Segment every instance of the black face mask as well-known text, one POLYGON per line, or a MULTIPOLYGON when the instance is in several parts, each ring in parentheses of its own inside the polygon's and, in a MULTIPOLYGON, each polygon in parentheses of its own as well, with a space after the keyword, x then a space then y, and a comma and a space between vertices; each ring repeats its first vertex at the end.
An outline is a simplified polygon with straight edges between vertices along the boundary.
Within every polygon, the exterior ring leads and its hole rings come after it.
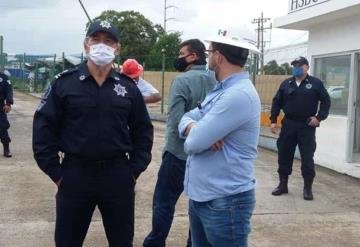
POLYGON ((177 58, 174 60, 174 66, 176 70, 180 72, 184 72, 188 66, 190 64, 186 61, 186 57, 190 56, 188 55, 183 57, 177 58))

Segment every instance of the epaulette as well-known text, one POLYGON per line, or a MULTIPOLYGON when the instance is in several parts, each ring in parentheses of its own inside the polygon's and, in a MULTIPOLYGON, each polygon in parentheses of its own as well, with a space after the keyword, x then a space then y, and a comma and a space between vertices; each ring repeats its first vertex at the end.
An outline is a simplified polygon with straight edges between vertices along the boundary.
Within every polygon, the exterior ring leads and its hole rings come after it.
POLYGON ((54 76, 55 80, 60 78, 65 75, 70 74, 71 74, 79 69, 76 67, 74 68, 65 70, 58 74, 54 76))
POLYGON ((117 72, 118 74, 129 81, 130 81, 135 85, 136 85, 135 81, 133 80, 135 79, 133 79, 127 75, 123 73, 117 72))

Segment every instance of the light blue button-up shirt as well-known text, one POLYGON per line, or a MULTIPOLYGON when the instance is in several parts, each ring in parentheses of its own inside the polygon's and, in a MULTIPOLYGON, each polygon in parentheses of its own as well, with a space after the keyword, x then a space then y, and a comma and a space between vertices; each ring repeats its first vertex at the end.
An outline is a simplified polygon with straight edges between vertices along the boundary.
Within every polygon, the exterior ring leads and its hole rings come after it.
POLYGON ((260 117, 261 105, 259 97, 255 88, 250 80, 248 72, 241 72, 232 75, 217 84, 212 92, 205 98, 200 107, 194 109, 183 116, 179 124, 179 132, 181 137, 185 138, 183 135, 187 126, 191 123, 196 123, 196 126, 192 128, 186 139, 184 146, 186 153, 188 153, 184 183, 184 192, 194 201, 202 202, 211 200, 236 194, 254 189, 256 181, 254 176, 253 163, 256 158, 260 127, 260 117), (221 139, 225 142, 221 150, 217 151, 211 150, 211 145, 221 139))

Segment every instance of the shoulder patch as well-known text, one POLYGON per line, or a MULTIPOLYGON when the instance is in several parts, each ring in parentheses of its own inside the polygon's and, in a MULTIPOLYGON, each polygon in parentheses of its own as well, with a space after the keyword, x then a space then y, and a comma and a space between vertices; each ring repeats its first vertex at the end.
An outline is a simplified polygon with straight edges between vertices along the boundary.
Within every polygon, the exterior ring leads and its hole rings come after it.
MULTIPOLYGON (((117 72, 119 77, 119 81, 121 78, 127 80, 125 81, 132 82, 130 83, 136 85, 135 81, 131 78, 125 74, 117 72)), ((118 81, 116 78, 115 79, 118 81)))
POLYGON ((72 69, 68 69, 54 76, 55 79, 58 79, 64 76, 64 75, 71 74, 78 70, 78 68, 74 68, 72 69))
POLYGON ((11 82, 8 78, 7 82, 10 86, 11 84, 11 82))

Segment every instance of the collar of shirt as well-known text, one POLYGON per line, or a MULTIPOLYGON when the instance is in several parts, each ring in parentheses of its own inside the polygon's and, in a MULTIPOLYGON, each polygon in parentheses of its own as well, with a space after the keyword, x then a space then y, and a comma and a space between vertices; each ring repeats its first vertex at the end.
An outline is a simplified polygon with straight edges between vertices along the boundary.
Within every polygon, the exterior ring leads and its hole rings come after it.
POLYGON ((221 89, 226 89, 230 87, 239 82, 239 80, 248 79, 249 79, 249 73, 246 71, 241 71, 243 72, 235 73, 225 78, 224 80, 217 83, 214 89, 214 91, 221 89))
MULTIPOLYGON (((305 79, 301 81, 300 85, 304 82, 309 82, 309 74, 307 74, 305 78, 303 78, 305 79)), ((294 76, 291 78, 291 82, 289 83, 293 83, 296 84, 296 79, 294 76)))
POLYGON ((186 71, 195 70, 206 70, 206 65, 192 65, 189 70, 186 71))
MULTIPOLYGON (((85 79, 86 79, 91 76, 91 75, 87 66, 86 62, 85 62, 81 64, 80 64, 78 69, 79 73, 79 78, 81 81, 85 81, 85 79)), ((111 69, 110 74, 109 73, 108 78, 111 78, 115 80, 115 81, 119 81, 120 79, 119 75, 118 74, 114 69, 111 69)))

